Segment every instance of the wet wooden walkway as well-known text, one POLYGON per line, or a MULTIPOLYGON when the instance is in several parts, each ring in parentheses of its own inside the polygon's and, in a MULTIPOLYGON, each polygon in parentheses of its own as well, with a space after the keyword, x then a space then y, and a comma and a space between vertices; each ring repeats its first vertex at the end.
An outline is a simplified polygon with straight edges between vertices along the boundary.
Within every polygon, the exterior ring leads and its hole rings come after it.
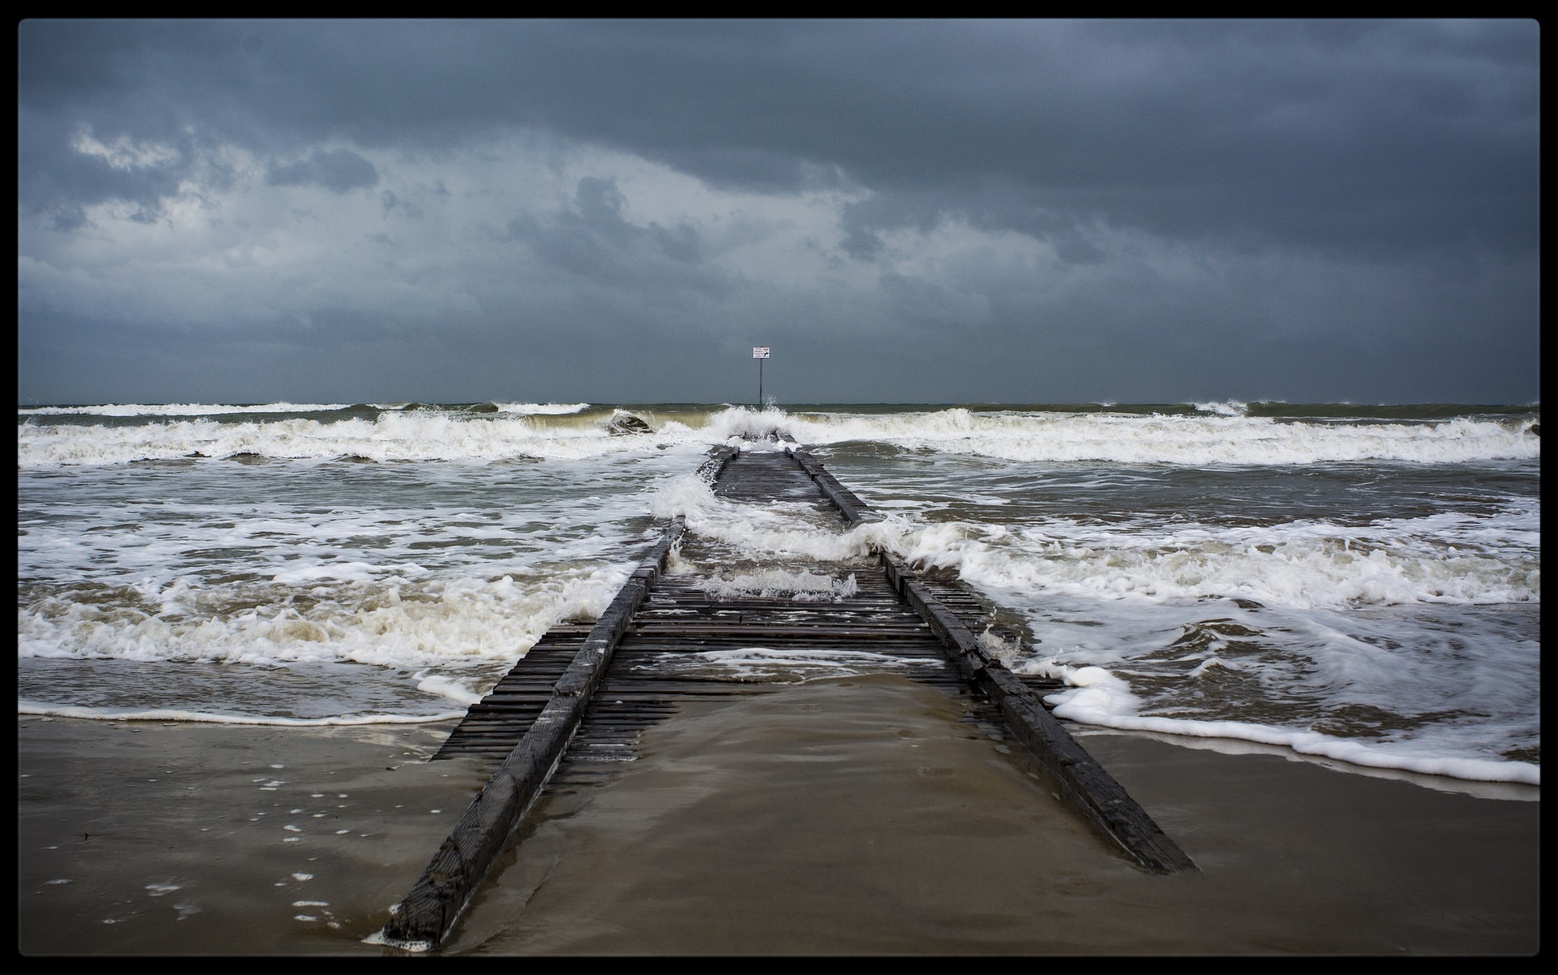
MULTIPOLYGON (((819 672, 896 673, 970 698, 969 718, 1004 727, 1047 772, 1058 795, 1143 869, 1161 874, 1195 869, 1194 864, 1047 711, 1041 698, 1061 685, 1012 673, 977 635, 988 630, 1013 647, 1021 635, 995 620, 988 602, 957 580, 925 577, 885 553, 821 565, 800 560, 744 566, 715 540, 701 539, 676 518, 641 560, 612 604, 596 623, 555 625, 459 724, 435 757, 473 756, 490 764, 493 774, 407 896, 393 910, 382 934, 389 944, 423 950, 439 946, 518 824, 544 788, 578 787, 634 758, 640 734, 689 700, 760 694, 819 672), (752 573, 788 573, 792 585, 771 592, 751 584, 752 573)), ((744 449, 719 447, 699 472, 722 499, 758 505, 786 502, 814 510, 819 530, 846 530, 880 518, 799 446, 767 441, 744 449)))

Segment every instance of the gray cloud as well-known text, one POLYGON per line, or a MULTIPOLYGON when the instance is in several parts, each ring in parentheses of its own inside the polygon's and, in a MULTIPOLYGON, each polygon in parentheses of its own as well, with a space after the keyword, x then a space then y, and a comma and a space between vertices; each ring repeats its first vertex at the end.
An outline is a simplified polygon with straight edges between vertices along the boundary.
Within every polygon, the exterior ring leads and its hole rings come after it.
POLYGON ((686 223, 669 228, 653 222, 643 227, 631 223, 623 217, 626 198, 613 180, 589 177, 579 179, 572 207, 550 214, 523 214, 508 222, 509 238, 525 244, 544 264, 600 287, 623 289, 639 294, 690 289, 714 296, 729 292, 722 276, 702 264, 702 242, 697 231, 686 223))
POLYGON ((372 187, 378 183, 378 174, 372 163, 349 149, 316 150, 306 159, 283 165, 272 165, 265 176, 271 185, 290 186, 317 184, 335 193, 344 193, 352 189, 372 187))

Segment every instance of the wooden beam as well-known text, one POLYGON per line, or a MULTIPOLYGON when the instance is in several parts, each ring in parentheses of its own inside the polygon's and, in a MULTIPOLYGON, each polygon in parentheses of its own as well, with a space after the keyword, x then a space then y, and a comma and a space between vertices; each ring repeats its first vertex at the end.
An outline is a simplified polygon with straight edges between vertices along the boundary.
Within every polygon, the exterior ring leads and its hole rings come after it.
POLYGON ((1055 780, 1065 800, 1144 868, 1161 875, 1198 869, 1192 860, 1162 831, 1145 810, 1076 741, 1042 703, 1038 695, 979 645, 976 635, 941 603, 905 564, 884 552, 881 556, 885 572, 903 597, 947 644, 964 677, 998 702, 1009 729, 1055 780))
POLYGON ((558 765, 630 619, 662 568, 669 550, 686 528, 680 515, 665 530, 660 541, 644 557, 585 640, 557 682, 541 714, 475 798, 404 900, 394 906, 381 935, 387 944, 413 950, 433 950, 447 936, 474 891, 489 872, 501 849, 558 765))
POLYGON ((799 464, 828 500, 839 509, 845 520, 847 526, 852 528, 862 523, 882 520, 882 516, 870 508, 843 485, 805 450, 798 447, 786 447, 786 453, 799 464))

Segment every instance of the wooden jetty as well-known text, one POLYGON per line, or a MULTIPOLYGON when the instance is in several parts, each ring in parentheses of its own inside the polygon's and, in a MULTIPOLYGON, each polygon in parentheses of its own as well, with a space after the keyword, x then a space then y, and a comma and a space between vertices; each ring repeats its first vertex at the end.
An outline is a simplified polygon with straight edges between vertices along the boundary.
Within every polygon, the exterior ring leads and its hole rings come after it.
MULTIPOLYGON (((394 907, 381 935, 388 944, 416 950, 435 949, 443 941, 527 811, 549 784, 582 783, 633 757, 641 731, 676 712, 683 701, 770 692, 776 684, 740 680, 728 669, 709 664, 722 652, 760 646, 768 659, 799 663, 841 655, 948 689, 949 693, 974 695, 1047 772, 1058 795, 1142 869, 1164 875, 1197 867, 1047 710, 1041 698, 1061 686, 1046 679, 1015 674, 981 643, 978 634, 992 628, 1014 643, 1021 637, 992 624, 990 606, 962 582, 920 574, 888 553, 820 567, 841 584, 826 598, 720 594, 709 578, 665 571, 671 553, 716 545, 688 532, 681 517, 671 520, 597 623, 555 625, 457 726, 434 759, 462 755, 490 762, 492 774, 406 897, 394 907)), ((808 502, 844 529, 881 518, 799 446, 775 440, 744 449, 720 446, 698 472, 720 497, 744 503, 808 502)))

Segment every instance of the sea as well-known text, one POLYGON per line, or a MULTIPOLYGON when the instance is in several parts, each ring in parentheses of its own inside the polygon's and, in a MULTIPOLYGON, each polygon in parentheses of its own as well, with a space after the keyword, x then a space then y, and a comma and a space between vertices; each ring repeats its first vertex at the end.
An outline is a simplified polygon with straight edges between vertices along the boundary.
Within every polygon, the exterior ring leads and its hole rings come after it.
MULTIPOLYGON (((1345 769, 1472 783, 1540 784, 1540 404, 1502 406, 1245 403, 980 405, 486 404, 320 403, 29 406, 18 408, 18 714, 97 719, 283 725, 430 723, 462 717, 554 623, 598 618, 669 517, 741 554, 747 589, 826 599, 827 564, 886 550, 928 571, 954 573, 986 596, 1023 636, 998 648, 1009 668, 1065 682, 1047 701, 1075 728, 1150 734, 1207 747, 1275 749, 1345 769), (792 437, 884 518, 848 531, 824 531, 794 504, 757 510, 718 498, 695 473, 713 447, 773 431, 792 437)), ((854 663, 841 659, 768 680, 847 676, 854 663)))

